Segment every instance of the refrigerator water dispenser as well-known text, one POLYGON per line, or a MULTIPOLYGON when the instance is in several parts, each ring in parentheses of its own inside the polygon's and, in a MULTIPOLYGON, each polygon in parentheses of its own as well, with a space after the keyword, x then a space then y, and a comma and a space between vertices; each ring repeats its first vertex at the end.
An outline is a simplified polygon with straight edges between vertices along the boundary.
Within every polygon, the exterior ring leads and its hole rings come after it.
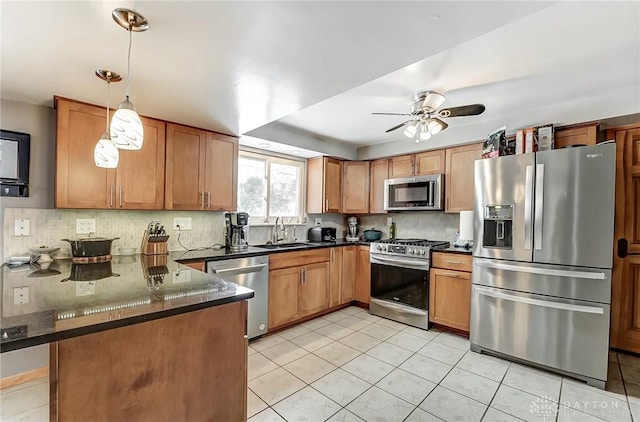
POLYGON ((483 229, 483 247, 491 248, 512 249, 513 241, 513 205, 490 205, 485 207, 483 229))

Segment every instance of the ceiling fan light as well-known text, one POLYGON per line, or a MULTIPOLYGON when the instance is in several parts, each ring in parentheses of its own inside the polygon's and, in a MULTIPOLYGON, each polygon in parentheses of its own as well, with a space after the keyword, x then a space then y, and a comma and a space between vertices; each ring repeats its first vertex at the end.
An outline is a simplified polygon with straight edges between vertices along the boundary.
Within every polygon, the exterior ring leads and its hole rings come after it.
POLYGON ((111 138, 116 147, 120 149, 131 150, 141 150, 143 142, 143 126, 141 120, 134 107, 127 96, 125 100, 120 104, 118 109, 114 114, 110 127, 110 132, 111 138))
POLYGON ((108 168, 117 168, 119 161, 119 151, 109 137, 109 134, 105 132, 98 141, 94 149, 94 162, 97 167, 108 168))
POLYGON ((428 129, 431 135, 434 135, 440 132, 443 128, 439 120, 433 119, 429 119, 428 123, 427 124, 429 129, 428 129))
POLYGON ((428 130, 425 124, 423 127, 423 128, 420 133, 419 138, 421 141, 425 141, 430 139, 431 138, 431 134, 428 130))
POLYGON ((427 109, 428 111, 433 112, 444 103, 445 97, 441 94, 432 91, 428 91, 426 95, 422 107, 427 109))
POLYGON ((411 138, 412 138, 416 135, 418 123, 416 123, 408 126, 404 129, 403 133, 406 137, 411 138))

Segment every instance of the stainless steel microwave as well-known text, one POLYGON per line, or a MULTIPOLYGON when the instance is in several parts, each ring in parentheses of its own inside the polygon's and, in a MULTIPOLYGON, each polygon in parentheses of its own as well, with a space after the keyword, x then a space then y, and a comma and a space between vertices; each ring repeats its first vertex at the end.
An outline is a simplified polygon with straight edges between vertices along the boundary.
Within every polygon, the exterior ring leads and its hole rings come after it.
POLYGON ((390 179, 386 179, 384 183, 384 209, 387 211, 436 211, 443 210, 444 195, 443 174, 432 174, 434 175, 417 176, 413 177, 390 179))

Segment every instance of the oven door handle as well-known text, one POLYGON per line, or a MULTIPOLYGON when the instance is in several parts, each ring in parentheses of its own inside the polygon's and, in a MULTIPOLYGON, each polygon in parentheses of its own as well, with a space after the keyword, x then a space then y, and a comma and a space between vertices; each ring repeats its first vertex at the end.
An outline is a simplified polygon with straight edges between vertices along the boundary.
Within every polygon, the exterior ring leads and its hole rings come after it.
POLYGON ((387 262, 392 263, 409 265, 418 267, 429 267, 430 263, 429 260, 423 261, 417 261, 403 260, 381 257, 383 256, 371 256, 371 262, 375 263, 375 261, 387 262))
POLYGON ((427 312, 411 309, 406 306, 400 306, 381 300, 373 298, 370 298, 370 301, 378 305, 383 307, 392 309, 403 313, 407 313, 416 315, 423 316, 427 315, 427 312))
POLYGON ((596 307, 555 302, 545 300, 541 300, 527 297, 518 296, 510 294, 498 292, 482 287, 473 286, 473 291, 474 293, 500 299, 532 305, 569 311, 596 314, 604 314, 604 310, 600 307, 596 307))

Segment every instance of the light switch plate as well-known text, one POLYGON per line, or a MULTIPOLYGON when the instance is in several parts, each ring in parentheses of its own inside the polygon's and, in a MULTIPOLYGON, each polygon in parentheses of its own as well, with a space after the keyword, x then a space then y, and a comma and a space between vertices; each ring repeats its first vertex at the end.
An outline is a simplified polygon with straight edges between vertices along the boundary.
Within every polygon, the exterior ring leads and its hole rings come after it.
POLYGON ((30 220, 28 219, 16 219, 15 222, 15 228, 14 235, 17 236, 28 236, 30 233, 30 220))
POLYGON ((391 217, 387 217, 387 226, 391 226, 393 222, 393 218, 391 217))
POLYGON ((322 225, 322 218, 320 217, 316 217, 315 220, 315 225, 317 226, 322 225))
POLYGON ((173 283, 176 284, 188 282, 192 279, 190 279, 191 274, 191 270, 180 270, 177 272, 173 273, 173 283))
POLYGON ((14 305, 28 304, 29 302, 29 287, 18 287, 14 288, 14 305))

